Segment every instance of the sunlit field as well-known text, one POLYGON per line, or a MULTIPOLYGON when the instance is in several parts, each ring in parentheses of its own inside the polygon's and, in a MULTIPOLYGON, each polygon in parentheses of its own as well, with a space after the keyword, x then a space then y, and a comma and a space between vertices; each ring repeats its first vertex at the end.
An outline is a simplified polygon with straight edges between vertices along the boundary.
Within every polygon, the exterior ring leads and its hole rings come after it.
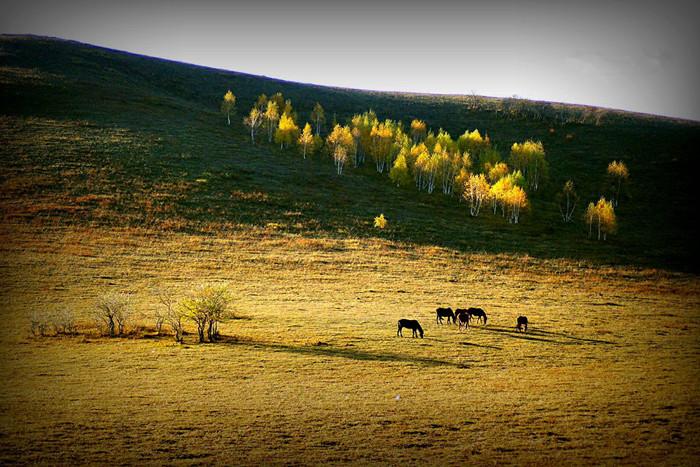
POLYGON ((264 231, 222 233, 215 236, 164 234, 143 230, 42 228, 4 225, 2 246, 3 296, 7 297, 0 349, 4 376, 1 389, 2 437, 0 441, 3 462, 163 462, 276 463, 366 462, 373 463, 601 462, 693 464, 698 455, 700 317, 697 278, 647 269, 593 267, 581 262, 535 260, 526 256, 455 254, 449 250, 380 241, 313 239, 264 231), (168 336, 156 337, 147 316, 158 304, 152 290, 164 286, 181 295, 196 281, 224 281, 233 289, 235 318, 222 325, 223 342, 198 345, 192 327, 182 346, 168 336), (135 292, 142 327, 126 338, 97 337, 89 317, 96 296, 108 286, 135 292), (31 309, 50 309, 61 304, 78 310, 81 327, 78 337, 29 337, 28 318, 31 309), (490 319, 459 333, 456 326, 435 324, 434 308, 441 305, 484 307, 490 319), (401 317, 416 318, 423 324, 426 338, 396 337, 396 320, 401 317), (517 333, 513 326, 520 313, 531 319, 529 333, 517 333))

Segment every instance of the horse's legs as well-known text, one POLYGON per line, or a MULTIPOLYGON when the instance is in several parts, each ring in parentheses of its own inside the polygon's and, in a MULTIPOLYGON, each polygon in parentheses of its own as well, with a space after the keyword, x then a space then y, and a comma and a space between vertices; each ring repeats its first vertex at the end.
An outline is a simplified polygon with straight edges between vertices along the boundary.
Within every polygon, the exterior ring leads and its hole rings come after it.
POLYGON ((399 325, 398 324, 397 337, 401 336, 402 338, 402 331, 401 333, 402 327, 403 326, 399 325))

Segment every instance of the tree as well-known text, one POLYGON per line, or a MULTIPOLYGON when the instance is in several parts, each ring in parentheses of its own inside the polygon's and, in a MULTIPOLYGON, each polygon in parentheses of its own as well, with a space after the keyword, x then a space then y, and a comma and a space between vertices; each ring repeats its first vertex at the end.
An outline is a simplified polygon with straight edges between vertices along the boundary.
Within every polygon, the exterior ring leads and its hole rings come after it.
POLYGON ((569 179, 564 185, 562 191, 557 196, 558 203, 563 222, 567 223, 572 221, 574 212, 578 198, 573 181, 569 179))
POLYGON ((244 119, 244 124, 250 128, 251 142, 255 145, 255 135, 257 130, 262 123, 264 115, 255 105, 251 110, 249 116, 244 119))
POLYGON ((411 175, 407 164, 406 155, 402 151, 395 160, 394 164, 389 173, 389 177, 393 183, 395 183, 397 187, 404 187, 410 185, 412 181, 411 175))
POLYGON ((592 235, 593 226, 597 225, 597 240, 607 240, 607 235, 616 232, 617 227, 616 216, 614 210, 613 203, 601 197, 596 204, 590 203, 588 206, 584 216, 586 222, 589 226, 589 239, 592 235))
POLYGON ((493 212, 495 215, 499 204, 501 208, 503 217, 507 216, 506 215, 508 204, 508 197, 512 189, 517 186, 522 188, 525 182, 524 178, 520 171, 514 171, 502 177, 491 186, 490 191, 490 197, 492 204, 493 212))
POLYGON ((509 211, 509 222, 517 224, 519 221, 521 210, 527 207, 527 196, 524 190, 519 186, 515 185, 506 193, 504 199, 509 211))
POLYGON ((268 142, 271 144, 274 130, 279 119, 279 109, 277 103, 273 100, 268 100, 267 107, 263 117, 265 122, 265 125, 268 131, 268 142))
POLYGON ((495 183, 509 173, 509 169, 508 165, 502 162, 499 162, 489 168, 488 173, 488 178, 491 183, 495 183))
POLYGON ((471 175, 468 180, 463 193, 464 199, 468 201, 470 206, 470 214, 474 217, 478 216, 479 212, 484 200, 489 196, 490 187, 484 175, 482 173, 477 175, 471 175))
POLYGON ((314 138, 312 131, 311 125, 307 122, 297 141, 299 146, 302 150, 303 158, 306 159, 307 150, 313 146, 314 138))
POLYGON ((335 147, 333 154, 334 162, 338 175, 342 175, 342 170, 343 172, 344 165, 347 160, 347 147, 340 145, 335 147))
POLYGON ((320 136, 321 128, 322 125, 325 121, 325 115, 324 110, 320 103, 316 102, 311 114, 311 120, 315 123, 316 136, 320 136))
POLYGON ((415 119, 411 121, 411 134, 413 143, 416 144, 420 141, 426 136, 427 132, 427 126, 425 122, 421 120, 415 119))
POLYGON ((331 133, 327 136, 327 143, 335 164, 338 175, 342 175, 343 168, 346 161, 349 150, 353 147, 354 141, 350 128, 347 126, 336 125, 331 133))
POLYGON ((395 123, 388 119, 381 123, 375 123, 372 127, 370 135, 371 135, 371 141, 370 154, 375 163, 375 166, 378 173, 383 173, 386 168, 388 168, 387 162, 390 158, 390 155, 394 138, 395 123))
POLYGON ((105 326, 110 337, 123 334, 128 320, 132 315, 131 299, 129 295, 124 293, 107 293, 100 296, 97 301, 93 315, 97 323, 105 326))
POLYGON ((285 113, 280 117, 278 128, 275 133, 275 141, 280 144, 280 150, 288 147, 296 141, 299 136, 299 129, 294 120, 289 114, 285 113))
POLYGON ((628 169, 624 162, 620 161, 612 161, 607 168, 607 174, 612 179, 613 189, 613 200, 614 206, 618 207, 622 183, 628 179, 629 175, 628 169))
POLYGON ((536 192, 542 179, 546 178, 548 170, 544 149, 542 143, 538 141, 527 140, 523 143, 514 143, 511 148, 510 164, 513 169, 521 171, 527 182, 530 189, 536 192))
POLYGON ((230 296, 227 287, 222 285, 207 284, 199 287, 188 297, 184 299, 180 302, 179 307, 182 313, 196 324, 198 332, 199 342, 205 342, 205 331, 209 341, 214 342, 218 337, 218 324, 227 317, 227 313, 230 300, 230 296))
POLYGON ((158 300, 163 308, 158 315, 163 317, 163 321, 169 326, 173 332, 174 336, 176 342, 180 343, 183 341, 184 333, 184 329, 183 320, 185 319, 185 315, 180 307, 176 306, 177 305, 171 294, 164 290, 158 290, 157 295, 158 300))
POLYGON ((221 104, 221 111, 226 114, 227 118, 228 125, 230 126, 231 122, 230 117, 231 113, 235 110, 236 96, 229 89, 224 96, 223 100, 221 104))
POLYGON ((351 124, 353 131, 353 135, 356 141, 355 162, 355 166, 359 167, 363 165, 365 160, 366 154, 371 151, 372 139, 371 130, 378 121, 375 113, 371 110, 368 111, 361 114, 354 115, 351 120, 351 124))

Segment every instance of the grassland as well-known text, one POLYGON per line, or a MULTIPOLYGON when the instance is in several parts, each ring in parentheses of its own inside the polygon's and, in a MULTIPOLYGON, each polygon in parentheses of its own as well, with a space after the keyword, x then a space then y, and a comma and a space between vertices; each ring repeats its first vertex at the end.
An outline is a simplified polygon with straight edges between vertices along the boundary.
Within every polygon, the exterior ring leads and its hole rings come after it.
POLYGON ((487 111, 466 111, 460 98, 390 95, 313 87, 148 59, 70 43, 32 38, 2 38, 0 45, 0 161, 0 294, 4 302, 0 340, 0 463, 182 463, 273 464, 368 463, 374 464, 603 463, 695 465, 700 455, 700 300, 692 196, 693 153, 700 135, 696 124, 619 115, 608 124, 551 126, 549 122, 506 119, 487 111), (582 225, 561 226, 549 187, 517 227, 496 218, 468 219, 465 207, 453 200, 396 189, 370 170, 351 171, 337 179, 329 161, 307 160, 269 147, 250 147, 242 127, 227 128, 216 106, 225 88, 233 88, 243 109, 260 92, 284 91, 301 111, 319 100, 340 119, 370 107, 391 118, 420 117, 454 132, 478 126, 502 144, 531 137, 544 139, 552 167, 552 186, 574 173, 583 195, 597 196, 601 174, 608 160, 621 157, 628 162, 634 180, 620 209, 621 233, 607 244, 586 240, 582 225), (191 326, 183 346, 153 334, 148 316, 157 305, 154 289, 166 287, 179 296, 202 281, 226 282, 232 287, 236 318, 222 325, 223 343, 196 345, 191 326), (127 338, 109 339, 95 334, 89 317, 97 296, 107 290, 133 291, 141 328, 127 338), (34 338, 28 332, 29 314, 64 307, 74 310, 81 321, 79 336, 34 338), (441 305, 485 307, 490 325, 463 331, 434 324, 433 309, 441 305), (398 317, 415 317, 425 325, 426 339, 396 338, 398 317), (384 233, 371 228, 372 217, 382 211, 392 222, 384 233), (528 315, 532 331, 525 335, 514 332, 515 317, 528 315))

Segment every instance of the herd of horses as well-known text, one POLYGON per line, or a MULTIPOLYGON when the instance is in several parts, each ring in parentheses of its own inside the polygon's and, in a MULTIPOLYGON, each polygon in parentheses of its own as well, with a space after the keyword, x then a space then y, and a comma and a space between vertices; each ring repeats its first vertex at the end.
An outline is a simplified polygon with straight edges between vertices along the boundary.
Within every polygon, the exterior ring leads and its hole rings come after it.
MULTIPOLYGON (((443 319, 447 318, 447 323, 458 324, 459 330, 468 329, 472 319, 486 326, 488 318, 486 313, 482 308, 471 307, 466 309, 458 308, 453 311, 451 307, 440 307, 436 309, 436 322, 439 326, 443 324, 443 319)), ((420 324, 417 320, 405 319, 400 319, 398 322, 397 336, 403 336, 402 331, 403 328, 410 329, 414 338, 418 336, 424 338, 424 331, 420 324)), ((527 332, 528 324, 528 320, 526 316, 518 316, 515 329, 520 332, 527 332)))

